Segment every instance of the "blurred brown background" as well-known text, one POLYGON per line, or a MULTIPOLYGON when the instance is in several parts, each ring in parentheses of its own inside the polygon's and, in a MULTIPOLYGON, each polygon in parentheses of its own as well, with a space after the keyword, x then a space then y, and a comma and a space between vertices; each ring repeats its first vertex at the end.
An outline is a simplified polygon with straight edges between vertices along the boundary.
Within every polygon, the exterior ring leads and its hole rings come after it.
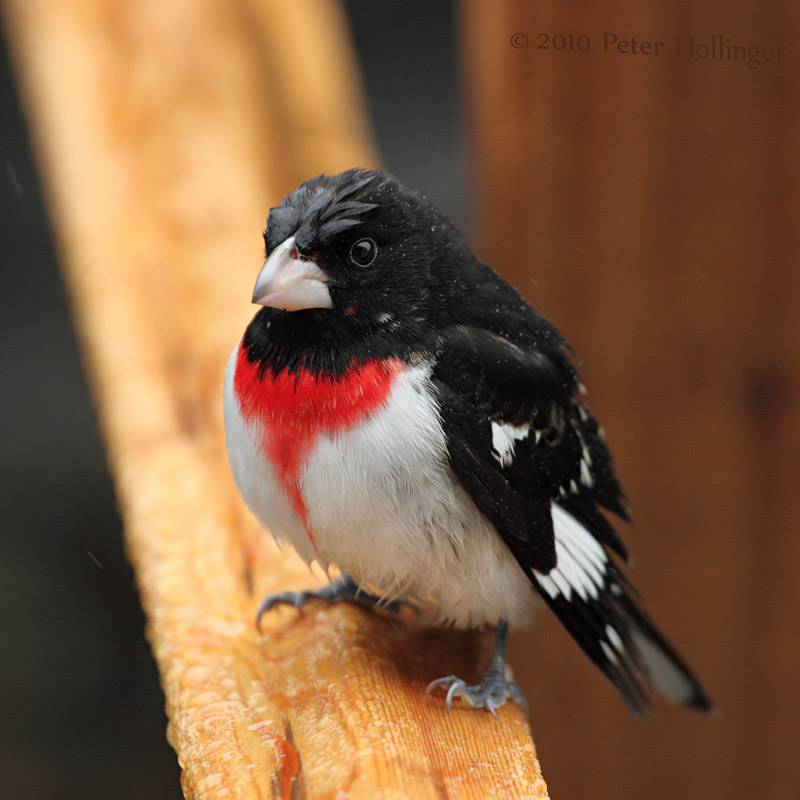
MULTIPOLYGON (((800 11, 791 3, 613 3, 601 9, 577 2, 384 2, 345 2, 383 161, 407 183, 428 193, 464 230, 480 257, 503 272, 565 333, 579 354, 592 408, 604 424, 632 505, 634 528, 625 533, 637 565, 633 576, 653 616, 701 676, 721 711, 712 719, 660 705, 658 718, 643 722, 631 718, 614 692, 548 615, 513 640, 512 662, 532 704, 531 724, 553 798, 794 797, 800 780, 794 749, 800 741, 800 595, 794 575, 800 562, 800 420, 798 218, 800 115, 800 11), (707 45, 714 33, 748 46, 785 46, 781 60, 751 68, 741 62, 675 55, 675 37, 707 45), (665 43, 658 57, 603 49, 603 34, 665 43), (589 37, 589 49, 569 51, 569 35, 589 37)), ((164 737, 162 701, 120 539, 111 490, 82 380, 24 128, 5 64, 2 85, 2 313, 1 445, 0 672, 0 773, 11 797, 178 797, 177 765, 164 737)))
POLYGON ((720 711, 711 719, 666 708, 655 722, 632 721, 549 618, 515 642, 515 662, 533 703, 533 731, 553 797, 797 797, 800 771, 795 750, 800 741, 800 599, 796 577, 800 561, 800 237, 797 226, 800 209, 800 15, 797 4, 719 3, 578 3, 472 2, 463 7, 476 210, 472 231, 479 254, 506 274, 565 332, 581 357, 590 403, 605 427, 632 505, 634 577, 652 614, 703 678, 720 711), (729 53, 718 45, 783 46, 782 59, 753 65, 713 57, 712 36, 717 56, 729 53), (659 56, 632 53, 634 39, 664 43, 659 56), (612 34, 629 46, 604 49, 612 34))

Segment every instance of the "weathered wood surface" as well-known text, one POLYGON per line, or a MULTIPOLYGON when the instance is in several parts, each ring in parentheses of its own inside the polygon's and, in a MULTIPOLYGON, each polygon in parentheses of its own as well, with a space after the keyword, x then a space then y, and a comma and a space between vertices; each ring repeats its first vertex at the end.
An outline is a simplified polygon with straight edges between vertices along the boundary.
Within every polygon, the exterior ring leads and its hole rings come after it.
POLYGON ((170 719, 168 734, 181 762, 184 794, 194 798, 539 798, 547 796, 526 721, 513 704, 501 709, 499 724, 489 714, 455 711, 447 716, 442 699, 423 695, 427 681, 454 671, 475 679, 490 657, 486 642, 474 635, 440 634, 350 608, 319 609, 299 620, 289 611, 269 614, 259 637, 252 621, 258 599, 269 590, 307 586, 313 579, 293 555, 279 552, 246 514, 234 489, 224 454, 220 386, 227 357, 251 314, 248 298, 261 256, 260 234, 268 207, 301 180, 315 173, 375 163, 340 11, 332 1, 256 2, 225 0, 143 0, 127 3, 108 0, 4 0, 5 20, 39 156, 111 465, 170 719))

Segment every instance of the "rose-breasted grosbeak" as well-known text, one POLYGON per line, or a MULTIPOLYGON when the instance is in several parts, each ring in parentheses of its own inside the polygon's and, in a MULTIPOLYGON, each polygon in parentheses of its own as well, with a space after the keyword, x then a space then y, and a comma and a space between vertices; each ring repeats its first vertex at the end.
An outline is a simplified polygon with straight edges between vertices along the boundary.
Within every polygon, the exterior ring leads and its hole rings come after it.
POLYGON ((581 387, 564 338, 493 271, 475 258, 452 223, 427 201, 383 171, 352 170, 330 177, 321 175, 304 183, 270 211, 265 236, 267 258, 256 282, 252 302, 262 305, 233 352, 226 374, 224 400, 228 453, 236 483, 250 509, 279 541, 288 541, 306 562, 341 569, 342 577, 320 591, 272 595, 263 602, 258 617, 277 603, 345 599, 369 605, 411 603, 438 623, 460 627, 497 626, 495 659, 480 685, 470 686, 453 675, 433 682, 469 706, 496 709, 509 697, 524 704, 521 690, 507 679, 504 659, 506 627, 524 624, 541 597, 595 664, 610 678, 634 713, 647 711, 652 684, 674 700, 702 710, 710 707, 702 688, 638 606, 635 592, 612 555, 627 560, 622 542, 600 508, 628 519, 610 455, 596 421, 578 396, 581 387))

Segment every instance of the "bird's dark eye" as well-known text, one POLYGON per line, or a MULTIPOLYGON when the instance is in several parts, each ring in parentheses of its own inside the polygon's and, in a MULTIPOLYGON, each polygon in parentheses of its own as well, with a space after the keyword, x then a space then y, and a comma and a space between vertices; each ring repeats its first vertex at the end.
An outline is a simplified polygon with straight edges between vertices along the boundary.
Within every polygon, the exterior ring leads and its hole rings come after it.
POLYGON ((370 238, 364 238, 355 242, 350 249, 350 259, 356 265, 363 268, 371 265, 377 256, 378 248, 374 240, 370 238))

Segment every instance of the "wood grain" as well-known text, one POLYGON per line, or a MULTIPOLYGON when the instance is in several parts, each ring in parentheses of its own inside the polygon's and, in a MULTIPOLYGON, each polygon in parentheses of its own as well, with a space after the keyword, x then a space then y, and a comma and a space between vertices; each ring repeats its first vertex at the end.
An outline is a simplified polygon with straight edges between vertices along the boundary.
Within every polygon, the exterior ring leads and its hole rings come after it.
POLYGON ((311 174, 378 162, 367 131, 358 82, 339 7, 328 1, 142 0, 133 4, 103 0, 4 0, 5 19, 49 197, 51 211, 125 524, 127 548, 135 570, 166 698, 170 740, 180 760, 184 794, 193 798, 540 798, 547 797, 527 723, 511 703, 501 710, 499 723, 486 713, 445 712, 442 699, 424 695, 426 682, 454 671, 474 680, 490 658, 486 642, 477 635, 444 634, 348 608, 320 608, 299 619, 288 611, 269 614, 259 637, 252 616, 265 591, 305 587, 315 580, 292 554, 279 552, 244 511, 227 470, 221 419, 221 381, 227 358, 252 312, 247 301, 261 258, 260 232, 269 206, 311 174))

